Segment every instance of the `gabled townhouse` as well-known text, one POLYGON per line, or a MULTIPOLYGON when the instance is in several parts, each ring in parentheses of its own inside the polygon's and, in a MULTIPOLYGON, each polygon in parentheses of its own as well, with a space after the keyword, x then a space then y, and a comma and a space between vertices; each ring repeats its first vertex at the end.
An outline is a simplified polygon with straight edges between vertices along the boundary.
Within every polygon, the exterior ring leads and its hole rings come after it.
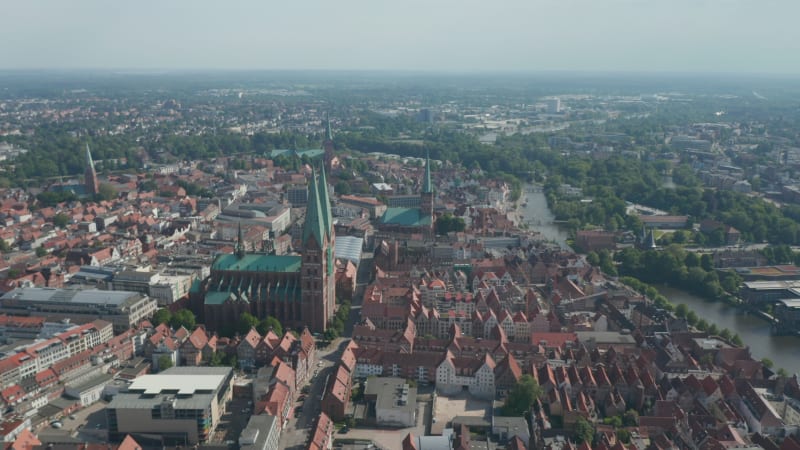
POLYGON ((493 358, 487 353, 480 359, 457 357, 448 351, 437 368, 436 375, 436 387, 438 391, 450 394, 459 392, 466 388, 472 395, 482 398, 494 398, 495 392, 495 377, 494 372, 496 364, 493 358))

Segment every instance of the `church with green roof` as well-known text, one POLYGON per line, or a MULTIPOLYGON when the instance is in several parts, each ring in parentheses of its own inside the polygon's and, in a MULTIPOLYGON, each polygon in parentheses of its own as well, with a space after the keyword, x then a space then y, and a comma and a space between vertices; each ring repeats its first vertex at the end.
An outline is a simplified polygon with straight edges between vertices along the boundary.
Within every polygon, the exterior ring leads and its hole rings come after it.
POLYGON ((193 287, 190 297, 192 308, 209 330, 217 331, 238 321, 240 315, 247 312, 261 319, 270 316, 277 318, 284 326, 299 329, 307 327, 314 332, 325 332, 334 313, 335 301, 335 262, 334 258, 335 236, 324 164, 319 174, 313 171, 309 183, 309 197, 302 237, 302 250, 300 255, 274 255, 263 253, 244 252, 241 227, 235 253, 218 255, 212 264, 210 276, 202 282, 193 287))
POLYGON ((433 208, 433 186, 431 180, 431 166, 429 154, 426 154, 426 163, 421 193, 420 194, 420 208, 415 208, 393 207, 387 208, 377 224, 378 229, 382 231, 403 234, 408 234, 421 233, 426 236, 432 236, 434 223, 433 208))

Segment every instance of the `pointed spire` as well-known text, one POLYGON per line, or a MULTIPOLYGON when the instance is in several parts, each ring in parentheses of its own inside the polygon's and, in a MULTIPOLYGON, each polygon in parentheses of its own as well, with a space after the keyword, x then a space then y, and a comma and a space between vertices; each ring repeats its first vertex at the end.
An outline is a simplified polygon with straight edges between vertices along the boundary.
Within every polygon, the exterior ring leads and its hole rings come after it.
POLYGON ((422 193, 432 193, 432 186, 431 179, 430 164, 429 150, 426 150, 426 163, 423 184, 422 193))
POLYGON ((319 187, 319 199, 322 212, 323 222, 323 227, 330 242, 333 231, 332 229, 333 225, 333 221, 330 206, 330 200, 326 175, 324 163, 321 167, 318 189, 319 187))
POLYGON ((95 170, 95 169, 92 157, 89 146, 88 142, 86 145, 85 157, 86 161, 86 168, 88 169, 95 170))
POLYGON ((654 249, 658 247, 655 240, 654 233, 653 229, 651 227, 648 237, 647 247, 650 249, 654 249))
POLYGON ((324 238, 326 234, 324 228, 324 220, 321 206, 319 189, 317 183, 315 170, 312 167, 312 174, 308 190, 308 201, 305 222, 303 232, 303 242, 304 246, 308 241, 312 234, 320 247, 324 247, 324 238))
POLYGON ((241 259, 245 256, 244 243, 243 235, 241 226, 241 222, 239 222, 238 225, 237 241, 236 248, 236 252, 237 258, 241 259))
POLYGON ((330 122, 330 121, 327 111, 325 120, 326 124, 326 141, 332 141, 333 139, 331 127, 330 122))

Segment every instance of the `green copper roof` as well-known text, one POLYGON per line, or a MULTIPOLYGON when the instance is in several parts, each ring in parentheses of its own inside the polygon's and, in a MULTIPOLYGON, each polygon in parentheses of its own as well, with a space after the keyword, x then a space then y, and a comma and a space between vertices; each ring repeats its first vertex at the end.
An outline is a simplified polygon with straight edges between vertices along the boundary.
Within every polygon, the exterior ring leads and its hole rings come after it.
POLYGON ((429 150, 426 153, 426 162, 425 171, 422 190, 423 193, 432 193, 432 187, 431 178, 430 165, 429 150))
POLYGON ((240 258, 233 254, 224 254, 218 256, 212 264, 212 270, 236 270, 249 271, 272 272, 296 272, 300 270, 301 260, 301 256, 285 255, 245 254, 240 258))
POLYGON ((201 280, 198 278, 193 280, 192 285, 190 289, 190 292, 195 293, 197 293, 201 291, 201 280))
POLYGON ((232 296, 232 292, 223 291, 225 292, 215 291, 208 291, 205 296, 204 303, 208 305, 221 305, 232 296))
POLYGON ((323 163, 321 170, 319 184, 319 192, 320 206, 322 210, 324 229, 330 242, 331 239, 333 222, 330 205, 330 199, 328 189, 328 185, 324 165, 323 163))
POLYGON ((305 245, 311 236, 314 236, 319 246, 323 248, 326 232, 324 226, 325 220, 320 202, 320 193, 316 178, 316 173, 312 170, 312 174, 310 182, 305 222, 303 230, 303 244, 305 245))
POLYGON ((420 208, 409 208, 393 207, 391 208, 387 208, 380 220, 380 223, 385 224, 405 226, 431 226, 432 217, 422 214, 420 208))

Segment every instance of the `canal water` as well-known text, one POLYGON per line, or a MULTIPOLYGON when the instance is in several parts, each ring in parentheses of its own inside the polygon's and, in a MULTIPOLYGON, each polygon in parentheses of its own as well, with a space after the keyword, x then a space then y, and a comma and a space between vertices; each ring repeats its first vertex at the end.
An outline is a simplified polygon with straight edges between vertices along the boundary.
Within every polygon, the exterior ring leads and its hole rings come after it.
POLYGON ((747 314, 737 308, 728 305, 722 302, 710 302, 684 291, 672 287, 656 285, 656 288, 675 305, 684 303, 700 317, 711 323, 715 323, 720 329, 727 328, 733 333, 738 334, 746 346, 749 346, 753 359, 770 358, 775 364, 775 369, 782 367, 790 373, 800 373, 800 338, 791 336, 772 336, 770 324, 766 321, 753 315, 747 314))
POLYGON ((540 186, 529 184, 523 184, 522 202, 526 203, 524 207, 520 202, 519 210, 524 220, 528 224, 530 228, 541 233, 546 239, 557 243, 563 248, 568 249, 566 242, 569 234, 554 223, 555 217, 549 209, 546 198, 540 186))

